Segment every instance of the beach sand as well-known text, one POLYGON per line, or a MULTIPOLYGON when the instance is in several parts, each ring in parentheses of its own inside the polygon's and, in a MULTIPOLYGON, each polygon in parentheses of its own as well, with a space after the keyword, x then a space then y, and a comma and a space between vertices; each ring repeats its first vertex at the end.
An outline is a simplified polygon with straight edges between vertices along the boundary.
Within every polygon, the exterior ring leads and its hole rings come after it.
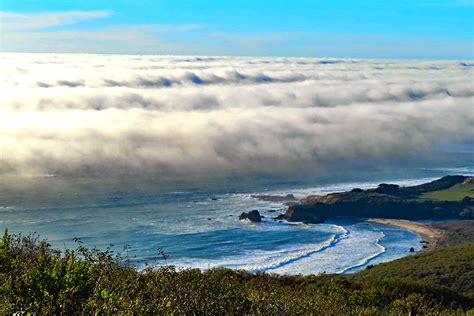
POLYGON ((404 228, 418 234, 422 237, 422 243, 424 249, 430 249, 435 248, 438 242, 443 235, 441 231, 436 229, 429 225, 413 221, 400 219, 389 219, 375 218, 371 218, 366 221, 389 225, 400 227, 404 228))

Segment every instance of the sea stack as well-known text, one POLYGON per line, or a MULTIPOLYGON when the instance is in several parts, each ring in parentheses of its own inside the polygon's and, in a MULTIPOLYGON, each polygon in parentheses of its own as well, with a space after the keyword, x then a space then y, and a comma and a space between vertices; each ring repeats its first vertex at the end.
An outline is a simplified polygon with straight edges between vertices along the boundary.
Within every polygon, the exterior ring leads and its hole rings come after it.
POLYGON ((258 210, 253 210, 249 212, 244 212, 239 216, 239 220, 248 220, 252 222, 261 222, 261 216, 258 210))

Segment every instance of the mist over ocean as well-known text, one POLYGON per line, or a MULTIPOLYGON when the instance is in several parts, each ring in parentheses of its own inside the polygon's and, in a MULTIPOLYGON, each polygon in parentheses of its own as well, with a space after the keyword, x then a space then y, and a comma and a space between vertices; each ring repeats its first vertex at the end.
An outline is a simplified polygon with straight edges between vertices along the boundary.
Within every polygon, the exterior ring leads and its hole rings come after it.
POLYGON ((291 225, 270 220, 287 208, 281 203, 260 201, 251 197, 255 194, 294 195, 298 197, 375 186, 382 181, 407 185, 424 182, 448 174, 474 175, 474 124, 472 64, 462 61, 365 60, 351 59, 270 58, 87 55, 71 54, 0 54, 0 228, 22 233, 37 232, 57 247, 74 246, 71 238, 78 237, 87 245, 103 248, 112 243, 120 253, 129 244, 128 254, 138 267, 165 262, 154 260, 160 247, 169 255, 167 262, 178 266, 207 268, 221 266, 279 273, 342 273, 355 271, 372 263, 389 260, 406 255, 409 247, 420 248, 418 236, 403 229, 371 223, 343 221, 314 225, 291 225), (246 224, 238 220, 239 213, 257 208, 265 218, 262 224, 246 224))

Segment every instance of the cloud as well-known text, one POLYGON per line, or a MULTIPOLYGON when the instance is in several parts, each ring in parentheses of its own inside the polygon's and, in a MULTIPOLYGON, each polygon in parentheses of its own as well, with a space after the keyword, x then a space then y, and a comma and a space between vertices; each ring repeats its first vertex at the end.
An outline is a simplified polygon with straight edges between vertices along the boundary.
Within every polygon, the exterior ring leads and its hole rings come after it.
POLYGON ((9 52, 23 52, 46 53, 50 52, 67 53, 88 53, 92 52, 99 53, 166 53, 170 54, 194 50, 199 51, 201 47, 175 41, 171 42, 163 39, 167 36, 182 33, 191 33, 205 27, 197 24, 111 24, 107 19, 115 14, 111 11, 72 11, 29 13, 21 13, 0 11, 0 16, 2 20, 0 24, 0 51, 9 52), (84 29, 76 24, 93 19, 105 19, 103 26, 84 29))
MULTIPOLYGON (((193 45, 176 42, 170 42, 162 39, 162 34, 171 34, 171 26, 167 25, 131 25, 129 26, 113 26, 89 30, 68 30, 41 32, 33 31, 11 32, 4 32, 2 35, 1 50, 7 52, 11 51, 16 52, 27 52, 46 53, 50 52, 67 53, 87 53, 91 52, 100 53, 112 53, 149 54, 158 52, 172 54, 194 49, 193 45)), ((198 27, 194 25, 178 25, 174 27, 176 32, 184 32, 198 27)), ((195 47, 198 52, 199 47, 195 47)))
POLYGON ((185 57, 88 55, 72 54, 56 55, 0 54, 0 99, 0 173, 41 173, 70 174, 88 172, 110 173, 125 172, 156 174, 160 175, 193 172, 211 173, 328 170, 370 161, 382 164, 404 157, 423 159, 433 154, 432 148, 438 145, 472 138, 474 121, 473 101, 474 89, 470 83, 473 70, 453 61, 407 61, 289 58, 185 57))
POLYGON ((73 11, 53 12, 31 13, 21 13, 0 11, 0 15, 2 22, 0 25, 0 31, 8 31, 40 30, 52 27, 71 25, 87 20, 110 17, 114 13, 110 11, 73 11))

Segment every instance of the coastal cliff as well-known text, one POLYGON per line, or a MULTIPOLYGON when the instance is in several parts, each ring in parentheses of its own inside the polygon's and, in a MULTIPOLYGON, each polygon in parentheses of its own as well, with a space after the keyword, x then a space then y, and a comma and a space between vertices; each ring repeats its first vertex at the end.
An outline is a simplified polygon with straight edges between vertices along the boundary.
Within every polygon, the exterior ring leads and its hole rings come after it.
POLYGON ((356 188, 348 192, 334 193, 323 196, 313 196, 302 200, 300 204, 290 206, 286 212, 278 218, 293 222, 319 223, 329 218, 340 217, 369 217, 417 220, 430 219, 445 219, 449 218, 464 219, 474 218, 474 198, 470 195, 456 201, 429 199, 423 198, 424 194, 446 190, 460 185, 473 186, 473 177, 457 176, 447 176, 425 184, 407 187, 400 187, 394 184, 380 184, 377 188, 365 190, 356 188))

